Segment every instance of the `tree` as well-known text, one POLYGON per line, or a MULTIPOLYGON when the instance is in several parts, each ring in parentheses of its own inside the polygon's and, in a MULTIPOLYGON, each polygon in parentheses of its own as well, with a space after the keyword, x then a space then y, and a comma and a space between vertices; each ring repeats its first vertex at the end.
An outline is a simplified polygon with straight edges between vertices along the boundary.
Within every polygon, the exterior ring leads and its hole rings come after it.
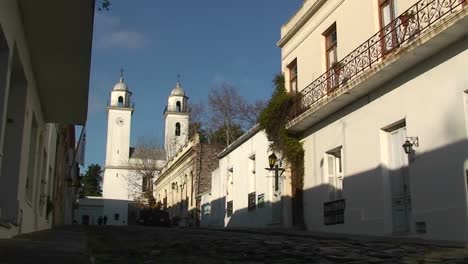
POLYGON ((234 87, 226 83, 220 84, 220 86, 212 88, 208 97, 208 104, 210 112, 209 123, 209 130, 212 135, 220 136, 222 133, 223 141, 226 145, 230 144, 236 139, 247 129, 254 125, 256 122, 258 115, 263 108, 265 103, 259 100, 253 104, 249 104, 238 92, 234 87))
MULTIPOLYGON (((210 131, 212 132, 206 134, 207 141, 211 144, 218 145, 222 145, 226 146, 230 144, 226 141, 226 137, 227 131, 226 133, 227 128, 225 126, 221 126, 223 127, 219 127, 216 131, 210 131)), ((229 132, 233 140, 237 139, 238 138, 244 134, 244 130, 240 127, 241 126, 236 124, 230 127, 230 132, 229 132)), ((201 131, 205 133, 207 132, 203 131, 201 131)))
POLYGON ((203 103, 201 102, 197 102, 199 103, 190 103, 188 107, 190 113, 189 134, 189 138, 192 138, 195 134, 196 133, 203 134, 203 130, 202 124, 204 123, 205 113, 205 108, 203 103))
POLYGON ((102 170, 100 165, 96 164, 93 164, 89 165, 87 170, 84 175, 81 176, 82 190, 82 195, 87 196, 102 196, 101 186, 102 180, 102 170))
POLYGON ((130 160, 128 165, 130 173, 127 177, 130 195, 142 206, 156 207, 156 202, 153 193, 153 186, 154 180, 163 166, 165 165, 165 151, 161 144, 158 144, 144 139, 140 139, 139 142, 131 155, 130 160))
POLYGON ((107 11, 110 10, 111 3, 110 0, 100 0, 96 2, 98 10, 99 11, 103 11, 103 10, 107 11))
POLYGON ((260 114, 265 108, 267 104, 267 102, 263 100, 256 100, 254 103, 250 104, 247 103, 241 106, 240 111, 240 117, 243 121, 247 123, 249 127, 251 127, 257 123, 260 114))

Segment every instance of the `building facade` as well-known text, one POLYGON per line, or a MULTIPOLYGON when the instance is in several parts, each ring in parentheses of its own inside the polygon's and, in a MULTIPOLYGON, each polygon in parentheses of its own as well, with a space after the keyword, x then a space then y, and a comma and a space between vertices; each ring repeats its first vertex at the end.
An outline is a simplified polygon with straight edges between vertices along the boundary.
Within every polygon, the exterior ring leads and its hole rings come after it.
POLYGON ((443 1, 425 0, 379 0, 371 1, 349 0, 307 0, 297 12, 281 29, 281 38, 278 44, 282 52, 282 70, 285 76, 287 89, 299 98, 291 112, 287 130, 301 138, 305 150, 304 203, 304 217, 307 228, 314 231, 356 234, 400 236, 435 240, 468 241, 467 177, 468 173, 468 93, 466 69, 468 65, 468 10, 466 1, 452 0, 443 1))
POLYGON ((202 206, 202 219, 205 219, 204 226, 233 227, 291 227, 291 182, 285 161, 279 158, 276 164, 281 170, 277 174, 269 167, 269 157, 272 153, 266 134, 256 125, 217 155, 219 162, 219 168, 212 173, 211 189, 209 193, 204 195, 205 202, 202 206))
POLYGON ((199 135, 195 133, 166 164, 160 172, 155 181, 154 190, 156 200, 160 207, 169 212, 170 217, 180 220, 179 225, 184 226, 200 226, 202 203, 202 194, 208 193, 211 188, 211 177, 212 173, 218 166, 218 161, 216 156, 221 147, 215 145, 211 145, 201 141, 199 135))
MULTIPOLYGON (((73 195, 74 189, 63 185, 58 193, 56 186, 76 180, 76 171, 58 169, 62 164, 59 159, 63 149, 67 152, 75 149, 74 132, 62 131, 63 126, 57 124, 67 124, 68 128, 74 130, 73 124, 84 125, 87 118, 87 109, 94 9, 93 1, 89 0, 75 2, 65 7, 57 1, 42 2, 5 0, 0 2, 0 237, 10 237, 18 234, 49 228, 54 224, 70 223, 73 203, 69 198, 73 195), (70 144, 61 144, 68 139, 74 141, 70 144), (58 211, 71 209, 65 213, 58 211)), ((72 158, 66 166, 77 168, 76 163, 72 158)))
POLYGON ((218 164, 216 156, 220 148, 201 141, 199 134, 195 133, 189 139, 189 124, 190 112, 187 106, 187 102, 188 98, 178 82, 169 97, 165 113, 165 143, 166 155, 168 159, 165 165, 157 176, 154 185, 154 191, 156 200, 159 206, 168 211, 171 218, 179 221, 178 225, 189 226, 200 226, 201 194, 208 192, 211 187, 211 172, 217 168, 218 164))

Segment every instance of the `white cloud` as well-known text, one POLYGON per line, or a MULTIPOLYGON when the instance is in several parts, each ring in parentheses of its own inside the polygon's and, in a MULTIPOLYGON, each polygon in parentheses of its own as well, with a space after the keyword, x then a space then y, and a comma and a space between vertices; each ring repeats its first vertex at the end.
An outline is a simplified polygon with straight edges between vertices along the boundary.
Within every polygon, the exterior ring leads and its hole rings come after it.
POLYGON ((149 39, 141 33, 136 31, 120 30, 118 31, 114 31, 106 33, 98 37, 97 42, 97 46, 101 48, 112 48, 116 47, 132 49, 136 49, 146 47, 149 43, 149 39))
POLYGON ((98 48, 116 48, 137 49, 145 47, 150 43, 150 39, 145 35, 141 32, 132 29, 128 29, 121 26, 121 21, 120 17, 97 13, 95 21, 96 25, 95 32, 95 43, 98 48))

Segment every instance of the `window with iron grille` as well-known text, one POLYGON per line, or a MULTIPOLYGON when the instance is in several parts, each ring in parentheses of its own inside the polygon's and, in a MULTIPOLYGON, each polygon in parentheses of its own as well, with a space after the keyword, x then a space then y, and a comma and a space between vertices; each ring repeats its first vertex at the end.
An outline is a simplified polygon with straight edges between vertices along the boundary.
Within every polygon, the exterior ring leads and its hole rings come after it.
POLYGON ((230 217, 233 213, 233 201, 229 201, 228 203, 227 201, 227 205, 226 212, 228 217, 230 217))
POLYGON ((324 205, 324 224, 326 225, 330 225, 343 224, 344 222, 345 205, 345 201, 346 200, 342 199, 341 200, 337 200, 329 202, 325 202, 324 205))
POLYGON ((254 192, 248 194, 248 211, 252 211, 256 209, 256 193, 254 192))

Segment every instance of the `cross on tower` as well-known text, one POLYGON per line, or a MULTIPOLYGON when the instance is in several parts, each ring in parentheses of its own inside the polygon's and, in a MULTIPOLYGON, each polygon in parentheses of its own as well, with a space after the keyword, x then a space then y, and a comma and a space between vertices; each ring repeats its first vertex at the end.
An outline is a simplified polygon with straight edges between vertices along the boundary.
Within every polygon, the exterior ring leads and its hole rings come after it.
POLYGON ((120 69, 120 79, 123 81, 124 70, 122 66, 120 69))

